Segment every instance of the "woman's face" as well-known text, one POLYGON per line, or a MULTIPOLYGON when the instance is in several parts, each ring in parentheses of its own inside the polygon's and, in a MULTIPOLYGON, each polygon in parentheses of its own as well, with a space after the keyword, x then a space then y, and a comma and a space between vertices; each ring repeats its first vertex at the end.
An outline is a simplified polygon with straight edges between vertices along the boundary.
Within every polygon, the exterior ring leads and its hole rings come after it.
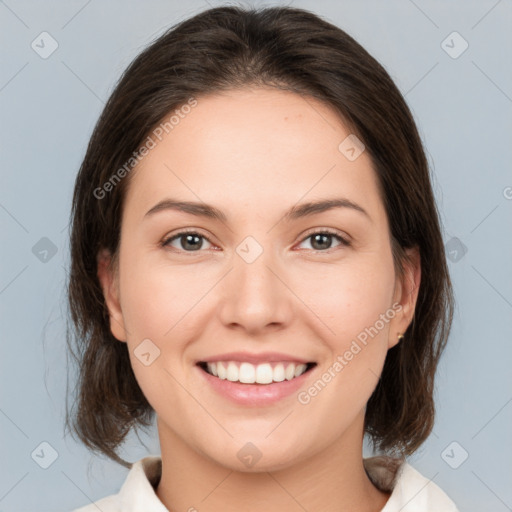
POLYGON ((111 315, 111 330, 116 338, 127 343, 133 369, 139 385, 158 416, 160 439, 178 440, 207 458, 228 467, 249 471, 254 457, 257 469, 283 468, 319 453, 337 443, 361 443, 365 406, 376 385, 388 351, 412 319, 419 281, 419 267, 406 267, 412 286, 395 275, 391 251, 389 228, 369 155, 347 137, 351 135, 334 112, 316 100, 273 89, 245 89, 197 99, 197 105, 170 130, 153 138, 157 143, 136 167, 125 199, 121 233, 118 273, 110 274, 100 257, 99 273, 111 315), (337 208, 306 207, 302 205, 330 200, 339 201, 337 208), (198 362, 224 362, 227 378, 218 363, 209 369, 219 376, 209 375, 198 362), (301 376, 302 363, 316 363, 301 376), (195 204, 178 209, 171 202, 195 204))

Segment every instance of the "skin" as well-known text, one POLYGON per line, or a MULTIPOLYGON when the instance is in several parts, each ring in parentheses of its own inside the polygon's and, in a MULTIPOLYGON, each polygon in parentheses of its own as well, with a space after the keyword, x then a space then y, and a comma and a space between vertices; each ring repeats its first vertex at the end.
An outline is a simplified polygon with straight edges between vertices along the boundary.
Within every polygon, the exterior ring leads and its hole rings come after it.
POLYGON ((132 366, 140 387, 155 410, 164 466, 156 494, 168 510, 239 511, 381 511, 390 495, 372 485, 363 468, 362 449, 365 406, 378 381, 388 349, 394 346, 413 318, 421 272, 418 250, 411 250, 403 280, 394 271, 386 212, 378 193, 377 178, 367 151, 351 162, 337 148, 350 133, 333 110, 315 99, 267 88, 237 90, 198 99, 198 105, 137 165, 125 198, 118 267, 109 267, 110 255, 103 250, 98 256, 98 273, 110 313, 112 335, 128 345, 132 366), (317 363, 301 390, 309 388, 348 348, 359 333, 376 322, 395 302, 402 307, 357 355, 306 406, 298 402, 296 393, 266 407, 246 407, 234 404, 207 386, 194 362, 202 358, 238 350, 253 352, 274 351, 289 353, 317 363), (370 218, 350 208, 338 208, 288 222, 283 220, 284 212, 297 203, 342 196, 364 207, 370 218), (212 204, 228 216, 226 223, 169 209, 144 218, 147 211, 166 197, 212 204), (198 250, 188 249, 183 236, 164 248, 158 243, 188 227, 206 237, 198 250), (236 253, 237 246, 249 235, 263 248, 263 253, 250 265, 236 253), (133 352, 148 337, 161 353, 149 366, 143 365, 133 352), (262 453, 261 459, 249 469, 236 455, 248 441, 262 453), (348 247, 332 236, 323 247, 310 236, 328 227, 352 242, 348 247))

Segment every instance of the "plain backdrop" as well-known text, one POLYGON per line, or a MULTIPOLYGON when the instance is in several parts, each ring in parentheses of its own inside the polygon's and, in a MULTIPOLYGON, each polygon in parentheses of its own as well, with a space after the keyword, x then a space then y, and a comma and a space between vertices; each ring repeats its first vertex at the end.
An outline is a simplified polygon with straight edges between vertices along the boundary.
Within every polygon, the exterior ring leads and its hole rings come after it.
MULTIPOLYGON (((0 68, 1 170, 0 205, 1 245, 0 304, 1 308, 0 483, 0 511, 67 511, 118 491, 128 470, 102 457, 96 457, 64 433, 66 383, 65 302, 64 286, 68 263, 68 221, 73 184, 95 122, 122 71, 141 50, 170 26, 211 6, 228 5, 221 2, 163 0, 137 1, 62 0, 45 2, 0 0, 1 64, 0 68)), ((436 386, 437 417, 433 435, 409 461, 424 475, 442 487, 463 512, 512 510, 512 267, 512 65, 512 5, 509 0, 449 1, 403 0, 373 1, 295 0, 285 4, 313 11, 348 32, 385 66, 411 107, 428 153, 457 302, 452 332, 438 371, 436 386)), ((130 436, 121 453, 131 461, 160 451, 155 429, 148 437, 130 436)), ((252 2, 254 6, 280 4, 252 2)))

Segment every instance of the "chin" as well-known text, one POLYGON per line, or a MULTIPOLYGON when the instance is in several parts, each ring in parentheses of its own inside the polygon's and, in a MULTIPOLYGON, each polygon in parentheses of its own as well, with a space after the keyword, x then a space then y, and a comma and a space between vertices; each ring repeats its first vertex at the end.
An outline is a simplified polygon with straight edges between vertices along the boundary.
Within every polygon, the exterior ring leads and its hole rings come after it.
POLYGON ((237 472, 255 473, 282 470, 296 464, 298 460, 297 456, 299 443, 295 447, 282 443, 279 437, 273 440, 262 438, 261 442, 256 434, 255 436, 246 436, 246 439, 253 439, 249 441, 242 442, 235 440, 231 442, 229 447, 222 447, 218 453, 210 454, 210 457, 218 464, 237 472))

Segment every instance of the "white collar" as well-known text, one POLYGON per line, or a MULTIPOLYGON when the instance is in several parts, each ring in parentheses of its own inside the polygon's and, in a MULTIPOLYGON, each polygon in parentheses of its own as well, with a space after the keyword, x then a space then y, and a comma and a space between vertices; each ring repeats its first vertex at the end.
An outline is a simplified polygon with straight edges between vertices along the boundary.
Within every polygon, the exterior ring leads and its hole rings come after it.
MULTIPOLYGON (((409 464, 402 459, 396 459, 386 456, 377 456, 363 459, 365 469, 370 479, 380 490, 392 493, 381 512, 433 512, 459 512, 454 503, 433 481, 428 479, 423 476, 409 464)), ((148 512, 169 512, 156 495, 155 491, 161 476, 162 464, 160 456, 146 456, 133 464, 118 494, 109 496, 72 512, 97 512, 98 508, 103 512, 137 512, 141 510, 148 512)))

